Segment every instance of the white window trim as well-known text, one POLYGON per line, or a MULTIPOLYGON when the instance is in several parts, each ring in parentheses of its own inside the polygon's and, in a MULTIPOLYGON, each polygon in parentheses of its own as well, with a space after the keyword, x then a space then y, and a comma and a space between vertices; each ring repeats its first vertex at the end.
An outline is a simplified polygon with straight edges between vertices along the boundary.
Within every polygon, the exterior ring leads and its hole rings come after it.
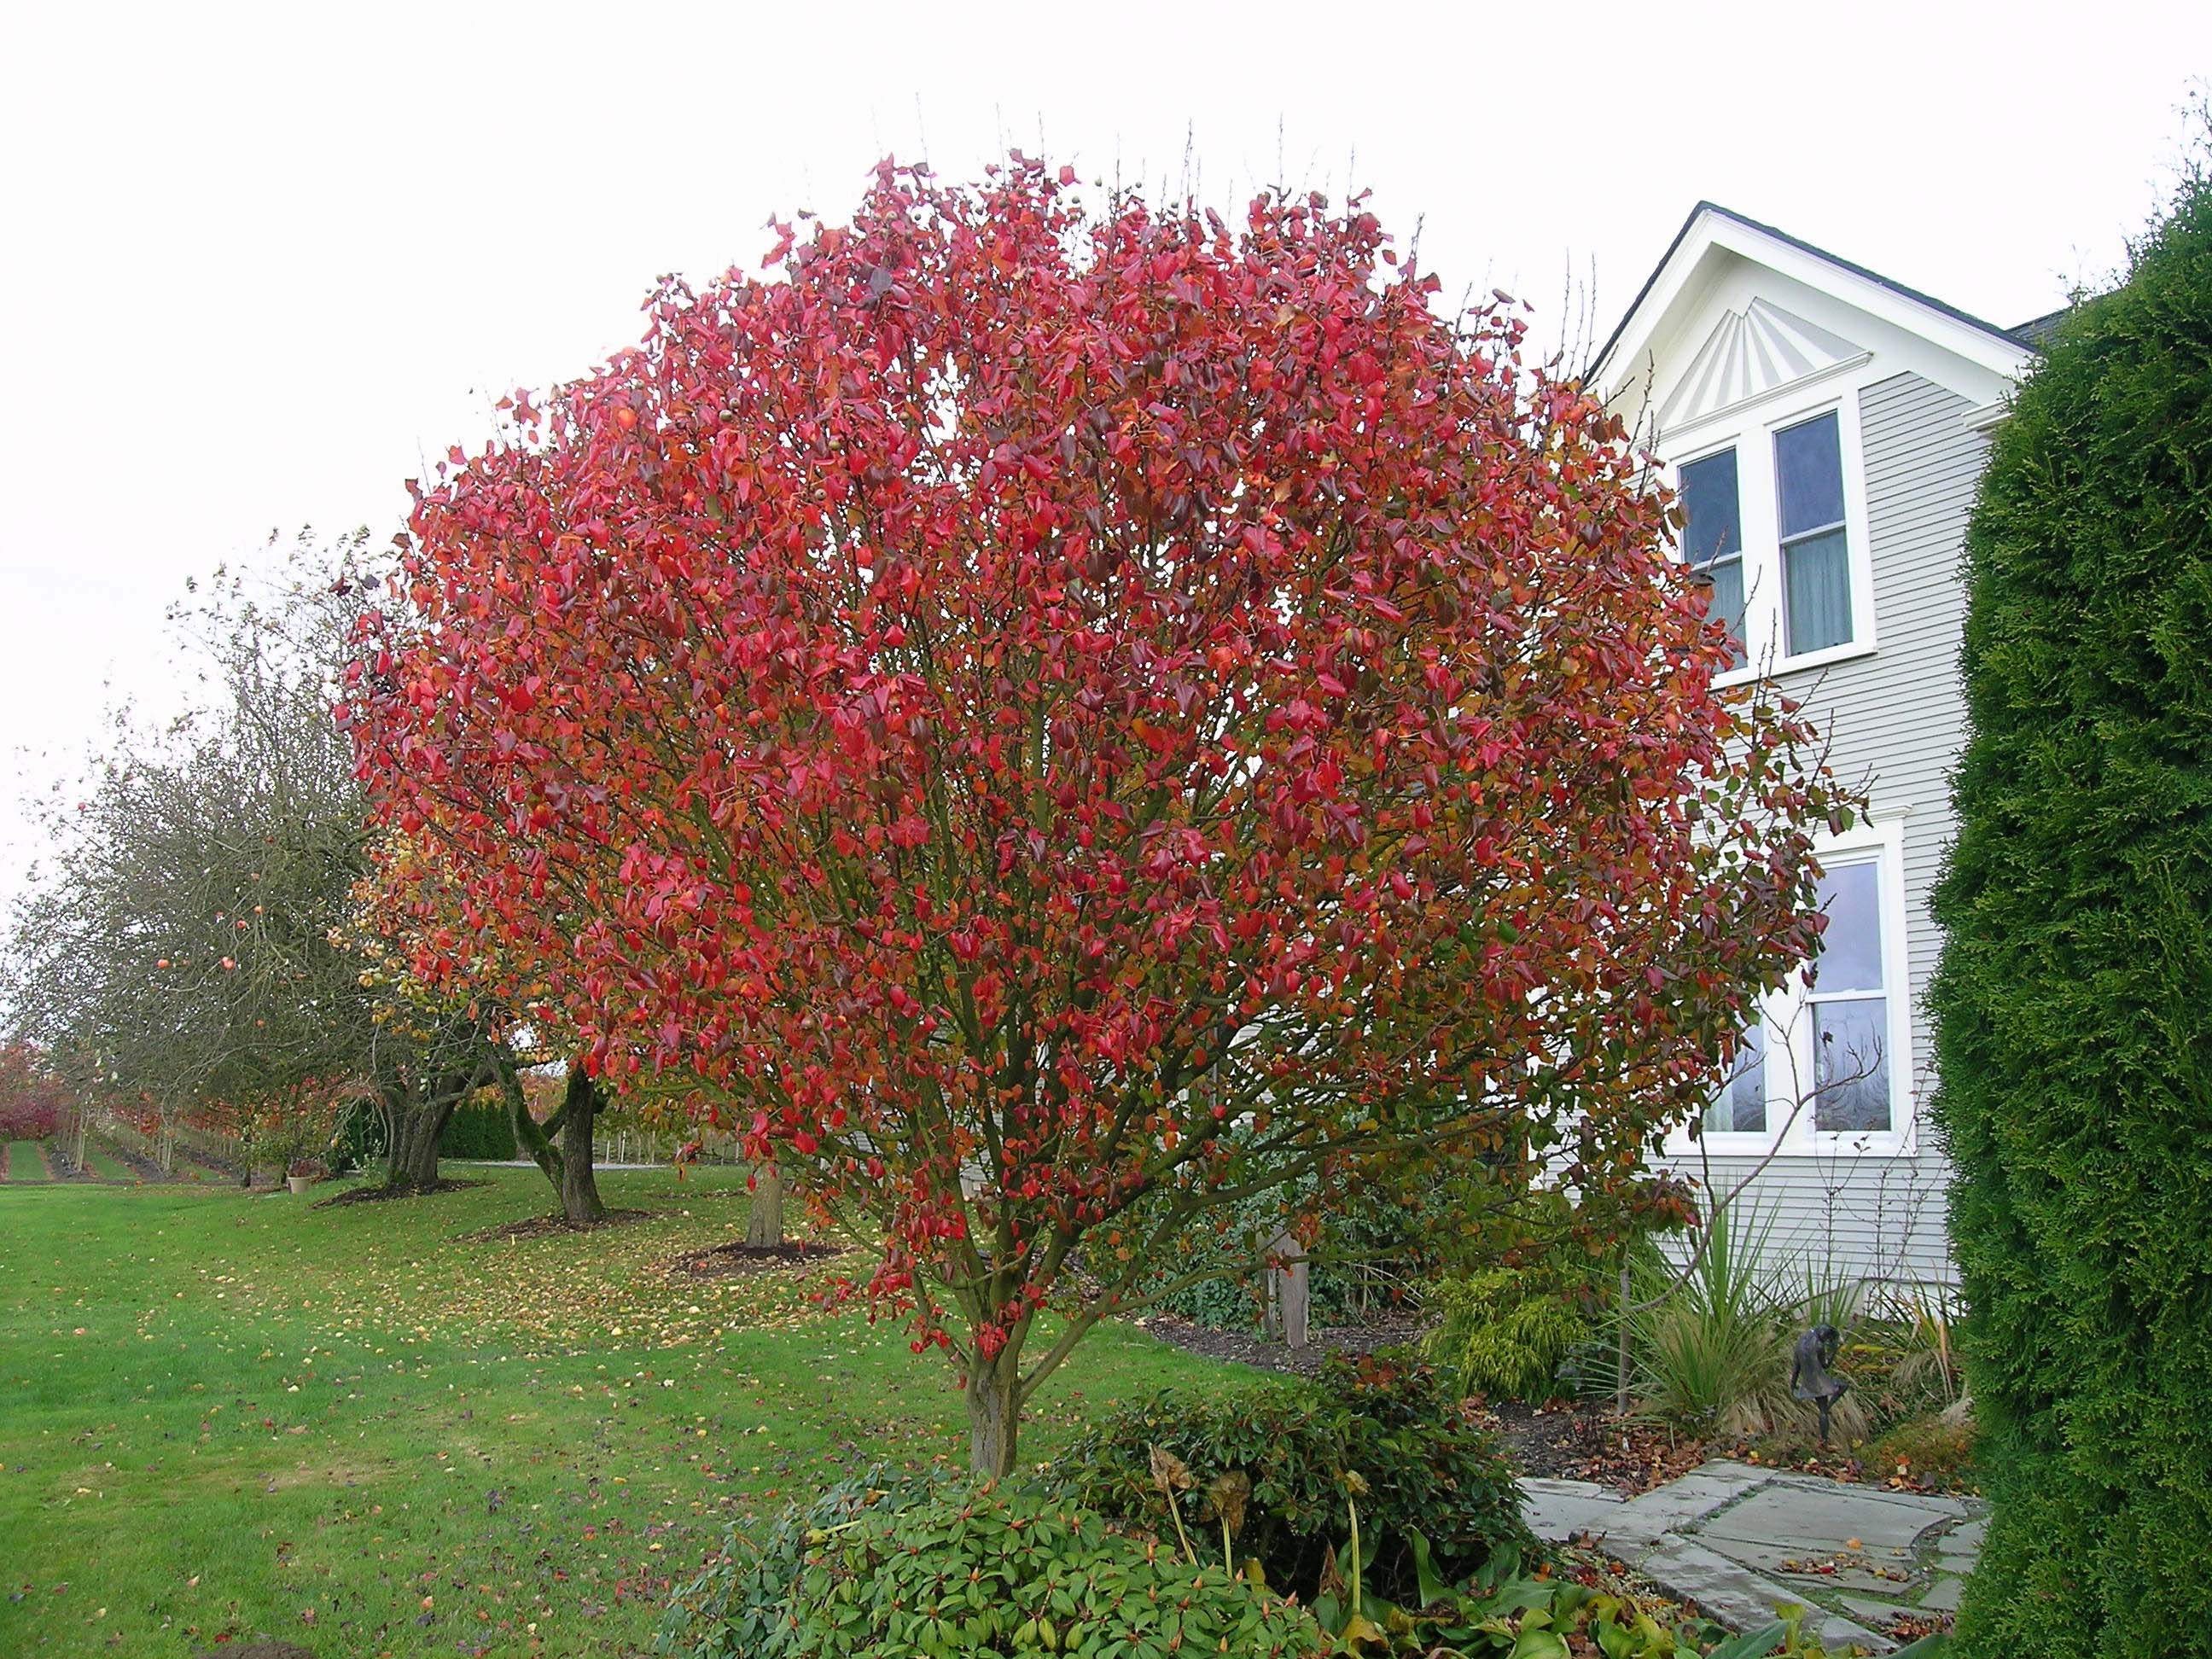
POLYGON ((1710 417, 1682 433, 1662 435, 1669 485, 1680 491, 1682 466, 1730 449, 1736 452, 1739 516, 1745 595, 1745 665, 1715 676, 1715 685, 1724 687, 1874 655, 1878 645, 1859 392, 1878 377, 1863 356, 1840 383, 1828 379, 1814 397, 1805 396, 1813 388, 1802 381, 1731 407, 1724 427, 1710 417), (1785 656, 1778 492, 1774 445, 1778 432, 1831 412, 1837 414, 1844 491, 1854 638, 1843 644, 1785 656))
POLYGON ((1892 1158, 1917 1152, 1916 1079, 1905 885, 1903 819, 1893 817, 1855 826, 1843 835, 1820 837, 1813 850, 1824 861, 1858 861, 1872 856, 1877 866, 1891 1127, 1886 1131, 1822 1132, 1815 1127, 1812 1022, 1801 972, 1781 991, 1759 999, 1766 1038, 1765 1069, 1768 1128, 1759 1132, 1692 1133, 1687 1123, 1669 1133, 1664 1152, 1670 1159, 1736 1158, 1776 1153, 1778 1158, 1855 1156, 1892 1158), (1802 1091, 1805 1109, 1790 1116, 1795 1091, 1802 1091))

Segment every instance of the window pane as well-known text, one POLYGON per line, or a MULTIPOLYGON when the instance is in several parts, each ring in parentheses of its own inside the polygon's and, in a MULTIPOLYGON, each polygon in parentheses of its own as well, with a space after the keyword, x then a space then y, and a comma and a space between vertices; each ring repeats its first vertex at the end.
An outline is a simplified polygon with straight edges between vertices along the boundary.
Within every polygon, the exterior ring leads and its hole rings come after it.
POLYGON ((1885 1131, 1890 1127, 1889 1073, 1886 1052, 1887 999, 1875 998, 1819 1002, 1813 1006, 1816 1079, 1815 1127, 1827 1133, 1885 1131))
POLYGON ((1765 1046, 1763 1025, 1755 1020, 1743 1031, 1743 1041, 1730 1073, 1724 1080, 1706 1115, 1705 1127, 1709 1133, 1762 1133, 1766 1127, 1765 1079, 1765 1046))
POLYGON ((1880 866, 1874 861, 1833 865, 1824 872, 1818 884, 1818 907, 1827 917, 1820 952, 1814 963, 1814 988, 1821 994, 1883 989, 1880 908, 1880 866))
POLYGON ((1723 562, 1705 567, 1711 583, 1706 614, 1724 626, 1735 646, 1729 660, 1731 666, 1740 665, 1745 661, 1743 561, 1740 558, 1732 558, 1723 562))
POLYGON ((1733 449, 1684 465, 1680 470, 1682 503, 1686 516, 1682 545, 1686 559, 1695 567, 1741 551, 1736 455, 1733 449))
POLYGON ((1844 513, 1838 417, 1832 412, 1777 433, 1775 445, 1782 539, 1785 541, 1808 532, 1843 522, 1844 513))
POLYGON ((1784 548, 1784 575, 1787 616, 1787 653, 1794 655, 1847 643, 1852 639, 1849 559, 1845 533, 1839 529, 1784 548))

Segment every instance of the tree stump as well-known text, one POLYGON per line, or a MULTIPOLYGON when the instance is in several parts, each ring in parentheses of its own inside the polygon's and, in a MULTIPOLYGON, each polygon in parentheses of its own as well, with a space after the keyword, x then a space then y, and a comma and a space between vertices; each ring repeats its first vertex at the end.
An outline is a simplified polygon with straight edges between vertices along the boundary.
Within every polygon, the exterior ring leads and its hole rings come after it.
POLYGON ((1292 1236, 1285 1232, 1270 1243, 1267 1255, 1271 1264, 1267 1275, 1267 1329, 1293 1351, 1303 1350, 1308 1344, 1310 1298, 1309 1267, 1304 1246, 1292 1236))

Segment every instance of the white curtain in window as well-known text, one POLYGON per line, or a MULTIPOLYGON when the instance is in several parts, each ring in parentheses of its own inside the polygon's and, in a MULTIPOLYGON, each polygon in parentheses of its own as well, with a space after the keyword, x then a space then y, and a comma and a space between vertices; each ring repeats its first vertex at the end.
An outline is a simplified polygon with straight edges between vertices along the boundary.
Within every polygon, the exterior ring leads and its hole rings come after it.
POLYGON ((1846 534, 1840 529, 1790 544, 1784 549, 1784 585, 1787 599, 1788 653, 1793 656, 1846 643, 1852 638, 1850 568, 1846 534))

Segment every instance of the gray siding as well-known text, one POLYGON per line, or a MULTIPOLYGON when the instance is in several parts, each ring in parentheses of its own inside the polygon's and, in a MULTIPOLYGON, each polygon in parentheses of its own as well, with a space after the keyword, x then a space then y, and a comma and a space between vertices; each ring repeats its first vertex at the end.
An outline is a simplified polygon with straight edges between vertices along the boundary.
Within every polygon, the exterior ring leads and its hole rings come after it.
MULTIPOLYGON (((1871 657, 1780 678, 1828 730, 1838 777, 1867 781, 1875 819, 1902 819, 1906 929, 1913 1015, 1913 1107, 1918 1127, 1917 1151, 1900 1157, 1843 1154, 1777 1158, 1752 1189, 1752 1200, 1773 1223, 1770 1243, 1834 1275, 1926 1282, 1952 1279, 1942 1214, 1948 1167, 1927 1112, 1933 1052, 1922 1003, 1942 943, 1927 904, 1953 834, 1948 778, 1965 728, 1957 663, 1966 602, 1959 570, 1964 532, 1986 454, 1986 440, 1962 424, 1969 403, 1913 374, 1869 384, 1859 395, 1878 650, 1871 657)), ((1712 1158, 1709 1172, 1684 1166, 1724 1192, 1755 1165, 1751 1158, 1712 1158)))

